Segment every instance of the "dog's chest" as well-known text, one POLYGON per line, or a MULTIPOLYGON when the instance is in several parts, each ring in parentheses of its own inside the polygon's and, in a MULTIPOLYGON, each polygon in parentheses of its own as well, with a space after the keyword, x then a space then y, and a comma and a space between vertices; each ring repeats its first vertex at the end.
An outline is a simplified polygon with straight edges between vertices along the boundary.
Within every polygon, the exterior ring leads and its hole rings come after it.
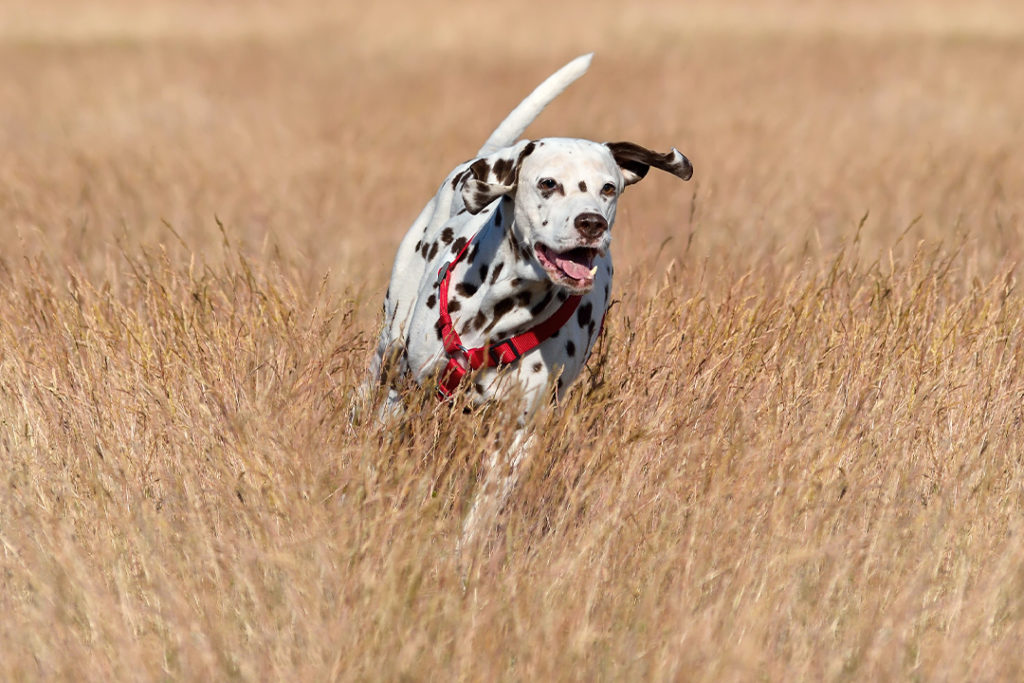
MULTIPOLYGON (((492 344, 530 329, 554 314, 570 296, 567 291, 548 282, 532 281, 526 277, 530 270, 524 262, 514 257, 505 233, 492 225, 469 245, 465 255, 452 269, 447 306, 455 329, 465 347, 470 348, 492 344)), ((583 297, 569 320, 538 346, 511 365, 500 368, 484 368, 473 377, 470 390, 482 400, 493 398, 507 390, 509 382, 516 382, 521 389, 538 397, 549 383, 554 384, 559 393, 578 376, 595 342, 607 304, 611 281, 611 259, 601 259, 594 289, 583 297)), ((440 333, 440 293, 438 285, 438 272, 446 262, 450 262, 473 236, 449 234, 442 230, 437 241, 445 246, 433 259, 427 258, 427 269, 423 274, 406 341, 408 369, 419 383, 427 382, 449 362, 440 333)), ((434 248, 431 240, 428 255, 434 248)))

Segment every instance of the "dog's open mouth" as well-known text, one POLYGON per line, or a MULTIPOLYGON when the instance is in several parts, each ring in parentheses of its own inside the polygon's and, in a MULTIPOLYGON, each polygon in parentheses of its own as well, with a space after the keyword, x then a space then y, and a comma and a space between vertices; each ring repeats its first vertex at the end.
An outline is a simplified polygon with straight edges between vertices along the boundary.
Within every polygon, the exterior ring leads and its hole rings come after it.
POLYGON ((548 273, 552 281, 577 293, 588 291, 592 288, 597 267, 592 264, 599 253, 597 249, 585 247, 578 247, 559 253, 538 242, 535 246, 535 250, 538 260, 548 273))

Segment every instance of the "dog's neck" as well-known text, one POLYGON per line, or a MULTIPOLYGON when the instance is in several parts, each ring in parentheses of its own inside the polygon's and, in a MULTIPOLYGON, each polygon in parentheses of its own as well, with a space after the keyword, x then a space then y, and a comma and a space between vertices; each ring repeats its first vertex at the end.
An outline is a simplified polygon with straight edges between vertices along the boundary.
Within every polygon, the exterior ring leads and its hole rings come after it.
POLYGON ((569 292, 551 281, 533 258, 531 245, 520 244, 516 237, 514 205, 510 197, 501 200, 481 229, 467 253, 453 270, 449 298, 449 309, 455 327, 467 347, 478 346, 526 331, 551 316, 569 296, 569 292))

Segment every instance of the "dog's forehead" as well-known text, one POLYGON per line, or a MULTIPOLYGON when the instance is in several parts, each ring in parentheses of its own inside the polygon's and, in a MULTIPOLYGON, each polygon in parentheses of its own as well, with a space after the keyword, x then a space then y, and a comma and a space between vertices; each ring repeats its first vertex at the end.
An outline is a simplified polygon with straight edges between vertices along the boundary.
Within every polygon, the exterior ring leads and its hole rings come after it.
POLYGON ((569 138, 544 138, 536 142, 533 152, 523 160, 521 175, 540 177, 579 174, 598 174, 613 177, 617 167, 613 157, 607 146, 589 140, 569 138))

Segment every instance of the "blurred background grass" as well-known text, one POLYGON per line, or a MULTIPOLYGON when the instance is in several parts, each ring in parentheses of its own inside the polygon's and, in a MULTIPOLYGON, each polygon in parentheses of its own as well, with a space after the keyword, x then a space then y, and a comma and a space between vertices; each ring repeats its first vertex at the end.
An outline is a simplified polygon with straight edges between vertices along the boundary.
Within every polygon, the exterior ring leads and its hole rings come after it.
POLYGON ((0 493, 0 673, 9 678, 657 678, 1018 678, 1022 672, 1021 417, 1024 306, 1015 289, 1024 223, 1024 6, 1017 2, 570 2, 523 6, 470 3, 47 2, 0 3, 0 450, 6 479, 0 493), (523 94, 570 57, 595 50, 592 70, 546 111, 527 134, 633 140, 659 150, 677 145, 696 165, 690 185, 654 174, 623 197, 614 239, 617 277, 607 345, 566 407, 540 417, 536 453, 494 545, 462 559, 453 550, 486 444, 504 423, 416 406, 402 433, 349 425, 348 396, 361 379, 397 241, 448 170, 471 154, 523 94))

